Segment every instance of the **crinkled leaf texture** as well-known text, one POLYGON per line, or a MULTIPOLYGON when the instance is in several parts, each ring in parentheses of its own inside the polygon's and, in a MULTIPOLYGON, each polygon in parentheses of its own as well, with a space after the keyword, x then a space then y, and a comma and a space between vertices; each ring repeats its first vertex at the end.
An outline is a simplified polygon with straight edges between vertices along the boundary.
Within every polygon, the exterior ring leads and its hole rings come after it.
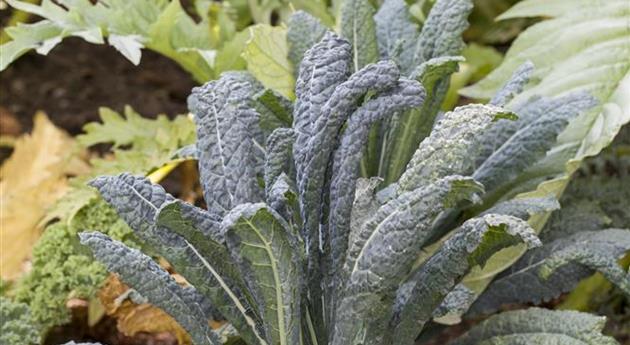
POLYGON ((39 326, 32 318, 28 305, 11 300, 3 295, 0 299, 0 343, 4 344, 27 345, 36 345, 41 343, 39 326))
MULTIPOLYGON (((579 281, 591 275, 594 269, 599 269, 603 271, 613 271, 622 269, 615 263, 630 249, 630 230, 607 229, 603 230, 580 232, 572 236, 558 239, 541 247, 529 251, 507 270, 500 274, 488 287, 471 308, 470 314, 489 313, 496 311, 504 304, 521 303, 533 303, 537 304, 551 300, 573 289, 579 281), (578 259, 580 254, 608 258, 603 262, 609 265, 603 267, 587 265, 578 259), (554 264, 555 260, 565 259, 570 254, 578 256, 573 262, 559 266, 560 262, 554 264), (542 278, 541 273, 543 269, 547 272, 547 276, 542 278)), ((623 286, 623 279, 616 282, 623 286)))
POLYGON ((455 345, 471 345, 475 344, 492 345, 504 344, 515 345, 533 344, 548 345, 554 344, 571 345, 585 344, 592 345, 614 345, 618 344, 613 338, 602 334, 605 323, 605 318, 575 311, 558 311, 535 308, 505 312, 491 317, 475 327, 453 343, 455 345))
POLYGON ((392 338, 401 344, 412 344, 425 323, 430 320, 434 311, 451 291, 460 278, 472 267, 479 265, 483 266, 489 257, 501 249, 511 246, 517 243, 524 243, 529 247, 536 247, 541 245, 532 228, 524 221, 511 216, 489 214, 479 218, 474 218, 465 222, 421 268, 404 284, 397 297, 391 325, 394 329, 392 338))
MULTIPOLYGON (((244 338, 253 341, 260 337, 260 322, 252 299, 248 296, 240 275, 231 271, 230 260, 226 250, 220 251, 223 240, 218 216, 182 202, 178 202, 160 186, 152 184, 146 179, 125 174, 115 176, 104 176, 96 179, 90 183, 99 190, 102 197, 112 205, 133 230, 135 235, 155 252, 160 254, 202 294, 211 301, 224 317, 228 318, 239 331, 244 338), (182 217, 192 224, 193 230, 188 230, 181 225, 173 224, 178 221, 174 216, 182 217), (182 215, 174 214, 169 205, 176 202, 181 208, 182 215), (204 256, 204 246, 214 247, 213 256, 204 256), (202 232, 202 237, 207 237, 199 244, 194 241, 197 231, 202 232), (179 233, 172 231, 174 226, 179 233)), ((128 283, 134 288, 135 283, 128 283)))
MULTIPOLYGON (((410 73, 410 77, 420 80, 427 91, 427 98, 422 107, 401 114, 387 126, 387 134, 384 145, 390 157, 382 159, 378 170, 388 183, 394 182, 399 178, 418 145, 430 132, 448 88, 450 75, 457 70, 458 56, 464 47, 464 43, 461 37, 462 32, 468 27, 467 17, 472 9, 472 2, 468 0, 438 0, 433 6, 415 42, 415 49, 410 53, 404 45, 408 35, 406 30, 401 32, 406 34, 400 38, 403 42, 403 47, 400 54, 401 63, 406 61, 408 54, 412 56, 410 65, 400 65, 405 73, 410 73)), ((395 7, 393 3, 387 6, 395 7)))
POLYGON ((418 26, 411 20, 411 16, 408 8, 404 0, 386 0, 374 16, 379 51, 381 58, 391 58, 397 60, 403 74, 407 74, 410 72, 414 62, 414 54, 419 34, 418 26))
POLYGON ((294 68, 294 72, 296 76, 299 71, 298 67, 302 60, 306 51, 319 42, 327 30, 326 28, 318 19, 303 11, 296 11, 290 18, 288 24, 287 39, 289 47, 288 57, 294 68))
POLYGON ((431 226, 439 213, 464 199, 470 199, 474 194, 482 191, 481 186, 471 179, 458 176, 450 176, 425 186, 402 194, 379 208, 377 212, 364 223, 360 233, 349 248, 344 268, 347 281, 338 303, 334 337, 334 344, 353 344, 365 341, 379 344, 385 334, 384 329, 398 286, 411 269, 415 259, 420 253, 422 247, 430 234, 431 226), (372 326, 370 322, 374 317, 377 321, 372 326))
POLYGON ((230 253, 246 278, 246 282, 253 292, 265 323, 268 343, 286 345, 299 343, 300 331, 300 319, 301 273, 302 263, 297 240, 284 219, 274 211, 261 202, 257 204, 242 204, 236 207, 224 218, 222 226, 230 253))
POLYGON ((154 305, 158 306, 174 318, 188 331, 195 343, 202 344, 220 344, 217 336, 211 331, 202 311, 197 303, 192 300, 170 275, 149 257, 137 250, 131 249, 105 235, 94 232, 92 233, 80 233, 81 243, 89 247, 97 258, 106 265, 109 270, 118 274, 123 282, 131 286, 154 305))
POLYGON ((188 101, 190 110, 195 116, 198 139, 196 145, 199 156, 200 176, 204 191, 204 196, 209 209, 216 214, 222 215, 237 205, 244 202, 262 200, 262 192, 259 188, 256 175, 260 169, 256 161, 262 160, 262 133, 258 125, 259 115, 253 106, 252 98, 255 93, 255 84, 249 75, 242 73, 225 73, 222 78, 194 89, 188 101))

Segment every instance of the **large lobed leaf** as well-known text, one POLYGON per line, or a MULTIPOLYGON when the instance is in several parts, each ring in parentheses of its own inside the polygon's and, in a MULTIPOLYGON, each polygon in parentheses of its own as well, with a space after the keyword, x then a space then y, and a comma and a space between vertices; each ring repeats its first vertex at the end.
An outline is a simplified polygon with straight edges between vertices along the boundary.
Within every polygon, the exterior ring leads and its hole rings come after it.
POLYGON ((290 99, 294 99, 294 85, 295 81, 293 75, 292 68, 287 56, 289 51, 287 44, 287 33, 286 29, 279 27, 274 27, 267 25, 257 25, 249 28, 250 36, 243 52, 243 57, 247 63, 247 70, 259 81, 266 87, 271 89, 290 99))
POLYGON ((173 59, 192 75, 199 83, 218 77, 221 72, 232 69, 241 69, 246 66, 238 56, 243 49, 244 43, 243 36, 223 25, 212 24, 204 13, 200 22, 195 22, 186 12, 178 0, 169 1, 135 0, 131 1, 111 0, 94 3, 86 0, 62 1, 61 6, 50 0, 44 0, 38 5, 16 0, 9 0, 8 4, 17 9, 40 16, 43 20, 30 24, 19 24, 6 30, 12 40, 2 45, 0 63, 0 70, 4 70, 9 64, 30 50, 36 49, 37 53, 45 55, 65 38, 70 36, 79 37, 93 44, 104 44, 106 36, 108 43, 134 64, 139 64, 141 57, 141 49, 148 48, 173 59), (220 41, 213 38, 211 32, 219 33, 220 41))

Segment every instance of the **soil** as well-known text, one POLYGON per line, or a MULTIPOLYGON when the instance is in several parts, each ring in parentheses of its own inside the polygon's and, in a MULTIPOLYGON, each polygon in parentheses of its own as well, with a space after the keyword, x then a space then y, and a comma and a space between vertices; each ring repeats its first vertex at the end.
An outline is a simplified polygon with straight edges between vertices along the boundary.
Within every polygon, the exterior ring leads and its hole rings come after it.
MULTIPOLYGON (((186 98, 195 84, 191 77, 171 60, 150 51, 144 50, 140 66, 135 66, 110 46, 90 44, 80 39, 69 38, 65 40, 46 56, 30 53, 22 57, 0 74, 0 104, 4 118, 11 117, 18 121, 2 120, 11 123, 11 130, 15 132, 15 121, 19 126, 18 132, 28 132, 32 126, 32 118, 35 111, 42 110, 51 118, 53 123, 73 134, 80 133, 83 125, 88 122, 98 120, 98 107, 106 106, 121 112, 125 105, 130 105, 142 115, 153 117, 160 113, 171 115, 186 112, 186 98)), ((8 129, 8 125, 1 126, 8 129)))

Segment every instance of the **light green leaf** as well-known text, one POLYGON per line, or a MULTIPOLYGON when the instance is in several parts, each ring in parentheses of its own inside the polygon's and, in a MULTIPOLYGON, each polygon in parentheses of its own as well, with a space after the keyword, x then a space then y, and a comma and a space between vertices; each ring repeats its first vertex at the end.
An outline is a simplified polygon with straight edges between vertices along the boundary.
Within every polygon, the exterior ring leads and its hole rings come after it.
POLYGON ((64 30, 50 22, 46 21, 42 21, 31 24, 23 24, 21 23, 14 27, 10 27, 6 29, 7 34, 12 38, 12 40, 0 46, 0 71, 6 69, 9 64, 30 50, 40 47, 43 43, 58 38, 64 30))
POLYGON ((266 87, 271 89, 292 100, 295 98, 294 90, 295 80, 293 76, 293 68, 288 59, 288 53, 289 51, 286 39, 287 33, 286 29, 279 27, 275 27, 260 24, 249 28, 250 36, 242 56, 246 60, 248 71, 253 75, 266 87))
POLYGON ((329 11, 327 3, 330 1, 324 0, 292 0, 290 4, 294 6, 298 10, 302 10, 311 14, 316 17, 325 25, 329 27, 334 26, 335 22, 333 15, 329 11))
POLYGON ((496 20, 503 20, 515 18, 532 17, 557 17, 566 13, 572 11, 593 5, 593 0, 556 0, 552 1, 544 0, 530 0, 528 1, 522 1, 516 4, 511 8, 497 17, 496 20))
POLYGON ((142 37, 138 35, 133 35, 123 36, 114 34, 110 34, 108 38, 108 42, 129 60, 135 65, 139 64, 141 56, 141 50, 144 46, 142 42, 142 37))
POLYGON ((178 0, 173 0, 147 29, 147 47, 160 53, 178 62, 182 67, 188 71, 200 82, 206 81, 215 77, 212 68, 203 55, 198 52, 213 49, 210 45, 209 29, 204 25, 195 23, 186 13, 178 0))
POLYGON ((94 158, 90 161, 96 174, 114 174, 126 171, 129 172, 146 174, 170 161, 177 150, 182 146, 193 143, 195 139, 194 124, 187 116, 176 116, 172 121, 165 115, 160 115, 155 119, 149 119, 141 116, 130 107, 125 107, 124 116, 108 108, 98 109, 102 123, 92 122, 84 126, 84 133, 77 137, 79 142, 86 147, 98 144, 113 144, 116 159, 94 158))
POLYGON ((222 47, 216 55, 214 69, 217 76, 226 71, 241 70, 246 69, 246 62, 241 56, 249 39, 249 32, 246 30, 236 33, 232 39, 224 43, 222 47))
MULTIPOLYGON (((62 1, 63 7, 49 0, 44 0, 40 5, 14 0, 10 0, 9 4, 17 9, 45 18, 34 24, 19 24, 6 30, 12 40, 2 45, 0 70, 5 69, 10 63, 29 50, 34 49, 41 54, 46 54, 66 37, 75 36, 95 44, 104 44, 103 36, 109 35, 109 44, 117 49, 134 64, 138 64, 141 57, 141 48, 146 47, 173 59, 192 75, 199 83, 217 77, 219 73, 214 70, 214 60, 207 57, 217 54, 216 49, 224 49, 224 42, 233 38, 235 29, 229 22, 221 6, 213 7, 212 13, 203 13, 200 23, 195 22, 182 7, 179 0, 132 0, 128 1, 114 0, 93 3, 86 0, 62 1), (208 21, 212 14, 220 25, 210 25, 208 21)), ((244 66, 241 59, 231 58, 222 63, 241 70, 244 66)))
MULTIPOLYGON (((502 65, 479 83, 461 90, 462 95, 475 98, 490 98, 499 87, 505 83, 517 66, 528 60, 532 61, 536 67, 534 77, 543 79, 535 89, 520 98, 525 99, 530 95, 546 90, 555 92, 542 94, 550 96, 573 89, 588 89, 596 97, 606 96, 619 82, 627 72, 630 62, 626 58, 628 51, 627 21, 630 14, 630 10, 625 0, 613 0, 602 3, 594 1, 580 5, 584 0, 565 1, 573 3, 573 10, 559 13, 551 19, 534 25, 520 35, 507 53, 502 65)), ((547 2, 529 0, 520 2, 519 6, 530 6, 538 2, 540 11, 547 12, 547 2)))

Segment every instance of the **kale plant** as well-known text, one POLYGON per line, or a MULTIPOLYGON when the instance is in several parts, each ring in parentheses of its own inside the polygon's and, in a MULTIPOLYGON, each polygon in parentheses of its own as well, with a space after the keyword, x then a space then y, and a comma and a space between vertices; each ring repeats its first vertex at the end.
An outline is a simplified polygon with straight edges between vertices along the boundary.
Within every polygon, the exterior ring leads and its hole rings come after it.
MULTIPOLYGON (((288 34, 293 59, 301 59, 293 102, 264 87, 246 72, 230 72, 192 91, 188 104, 197 125, 197 143, 179 153, 198 159, 206 209, 180 201, 146 179, 128 174, 97 177, 92 183, 152 253, 164 257, 191 285, 183 288, 149 256, 97 232, 81 233, 81 240, 105 266, 152 303, 169 313, 188 331, 196 345, 241 341, 250 344, 290 345, 297 344, 413 344, 419 336, 425 340, 436 323, 450 324, 464 317, 497 311, 500 305, 493 296, 478 293, 484 289, 466 280, 468 274, 485 267, 489 279, 501 271, 492 271, 493 253, 529 247, 520 269, 491 283, 486 293, 506 296, 500 303, 545 301, 571 289, 581 278, 597 270, 629 295, 629 276, 616 262, 630 247, 630 231, 619 229, 575 233, 543 243, 538 234, 542 215, 560 207, 554 196, 524 197, 521 193, 535 187, 519 179, 531 167, 564 163, 563 157, 548 153, 570 120, 597 104, 585 91, 550 98, 535 96, 514 105, 510 101, 524 89, 535 66, 523 63, 487 105, 470 104, 446 113, 437 112, 464 42, 459 38, 472 4, 464 0, 437 0, 421 31, 409 30, 406 6, 402 0, 386 1, 373 20, 367 0, 349 0, 342 7, 342 36, 332 33, 303 12, 296 13, 288 34), (208 327, 208 319, 218 314, 230 322, 239 335, 224 338, 208 327), (365 40, 370 29, 377 39, 365 40)), ((456 340, 455 344, 616 344, 615 340, 601 334, 605 319, 583 313, 532 308, 496 314, 456 340)), ((551 170, 540 169, 538 179, 553 177, 551 170)))

